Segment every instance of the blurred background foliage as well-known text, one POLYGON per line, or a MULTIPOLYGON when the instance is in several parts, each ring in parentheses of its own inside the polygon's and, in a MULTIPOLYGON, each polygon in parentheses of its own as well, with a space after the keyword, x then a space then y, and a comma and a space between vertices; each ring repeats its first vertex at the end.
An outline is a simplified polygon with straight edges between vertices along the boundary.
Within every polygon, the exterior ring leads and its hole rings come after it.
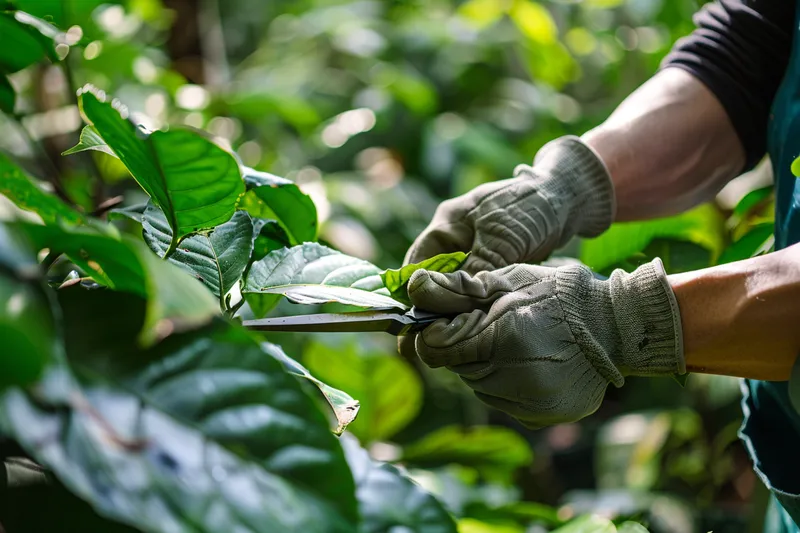
MULTIPOLYGON (((43 63, 7 77, 19 96, 0 118, 0 148, 88 213, 117 195, 128 205, 142 200, 119 161, 94 152, 66 159, 59 154, 76 143, 81 121, 73 94, 83 83, 92 83, 126 103, 136 120, 151 128, 180 123, 206 130, 250 166, 295 180, 318 204, 322 239, 343 252, 395 268, 440 201, 484 182, 509 177, 517 163, 528 163, 544 142, 564 134, 580 134, 601 122, 625 96, 653 74, 674 41, 690 32, 698 2, 690 0, 464 0, 129 0, 121 3, 92 0, 13 0, 6 3, 49 21, 65 31, 55 51, 61 65, 43 63)), ((362 401, 361 413, 350 429, 378 458, 404 464, 420 484, 437 494, 458 518, 463 533, 515 533, 549 531, 570 521, 561 532, 614 531, 602 517, 570 519, 589 512, 614 521, 621 531, 640 531, 626 519, 641 521, 653 532, 758 531, 766 498, 735 435, 740 421, 737 380, 693 374, 684 388, 669 379, 630 379, 624 388, 610 390, 600 411, 582 422, 531 432, 479 404, 448 371, 433 371, 395 356, 393 342, 380 335, 271 335, 322 380, 362 401)), ((630 269, 658 254, 673 273, 748 257, 771 248, 772 200, 768 168, 763 166, 724 189, 716 201, 675 218, 617 225, 597 240, 569 243, 555 261, 580 261, 605 274, 618 265, 630 269)), ((291 304, 281 304, 275 313, 296 313, 291 304)))

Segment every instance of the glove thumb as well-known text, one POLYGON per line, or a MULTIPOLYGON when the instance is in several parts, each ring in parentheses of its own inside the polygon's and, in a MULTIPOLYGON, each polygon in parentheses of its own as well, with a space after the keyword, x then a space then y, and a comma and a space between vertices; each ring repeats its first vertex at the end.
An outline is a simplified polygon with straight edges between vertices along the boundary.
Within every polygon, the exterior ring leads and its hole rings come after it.
POLYGON ((414 306, 427 311, 446 314, 468 313, 476 309, 486 310, 499 298, 539 279, 534 273, 526 271, 526 267, 522 265, 514 265, 491 272, 484 271, 472 276, 463 271, 446 274, 418 269, 411 277, 408 286, 408 295, 414 306))

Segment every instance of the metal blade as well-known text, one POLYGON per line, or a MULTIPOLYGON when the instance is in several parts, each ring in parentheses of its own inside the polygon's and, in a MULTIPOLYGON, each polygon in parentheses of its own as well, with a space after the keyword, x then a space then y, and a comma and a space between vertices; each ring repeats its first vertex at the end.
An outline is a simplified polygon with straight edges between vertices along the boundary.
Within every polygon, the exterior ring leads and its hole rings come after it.
POLYGON ((250 329, 261 331, 308 332, 387 332, 399 335, 402 331, 413 323, 413 319, 397 313, 369 311, 365 312, 343 313, 330 313, 271 318, 265 319, 244 321, 243 325, 250 329))
POLYGON ((249 329, 260 331, 295 332, 385 332, 398 336, 413 332, 419 331, 443 316, 414 309, 404 314, 388 311, 369 311, 359 312, 314 314, 243 321, 243 325, 249 329))

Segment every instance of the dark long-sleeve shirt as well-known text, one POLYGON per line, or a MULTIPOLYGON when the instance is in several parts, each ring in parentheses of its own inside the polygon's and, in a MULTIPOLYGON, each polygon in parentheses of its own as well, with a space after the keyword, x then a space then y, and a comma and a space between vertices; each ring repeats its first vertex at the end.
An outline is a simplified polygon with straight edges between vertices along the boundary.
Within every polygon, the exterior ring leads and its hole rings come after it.
POLYGON ((703 7, 694 17, 696 28, 692 34, 678 41, 672 50, 662 63, 662 68, 677 67, 688 71, 709 87, 724 107, 745 149, 746 155, 746 169, 752 168, 763 156, 766 150, 766 131, 771 104, 788 64, 792 44, 795 4, 794 0, 718 0, 703 7))

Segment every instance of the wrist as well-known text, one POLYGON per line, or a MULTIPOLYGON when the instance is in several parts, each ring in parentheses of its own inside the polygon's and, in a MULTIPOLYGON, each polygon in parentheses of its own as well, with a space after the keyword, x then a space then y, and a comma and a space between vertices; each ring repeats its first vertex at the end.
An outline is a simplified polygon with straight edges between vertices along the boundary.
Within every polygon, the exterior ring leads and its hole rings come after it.
POLYGON ((629 274, 617 269, 607 281, 615 321, 619 332, 619 347, 611 355, 623 375, 651 376, 681 374, 687 372, 684 356, 682 324, 677 300, 668 280, 660 258, 644 265, 629 274))
POLYGON ((598 154, 577 136, 563 136, 544 145, 535 156, 533 170, 536 176, 540 176, 540 194, 549 201, 557 213, 564 213, 564 230, 563 241, 576 234, 585 237, 594 237, 604 232, 614 220, 616 207, 614 188, 608 169, 598 154))

